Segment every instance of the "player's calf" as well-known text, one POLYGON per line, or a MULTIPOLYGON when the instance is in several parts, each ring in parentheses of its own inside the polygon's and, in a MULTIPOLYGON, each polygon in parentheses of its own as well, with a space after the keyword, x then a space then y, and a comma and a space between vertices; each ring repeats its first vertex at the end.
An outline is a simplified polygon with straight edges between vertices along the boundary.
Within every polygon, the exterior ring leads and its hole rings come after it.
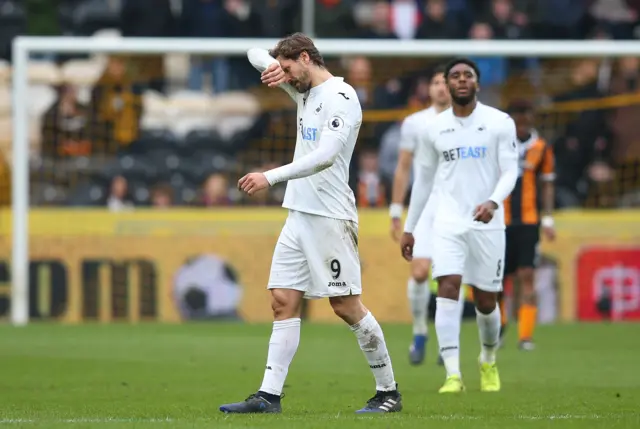
POLYGON ((519 268, 517 275, 520 283, 520 288, 521 302, 518 313, 518 326, 519 346, 520 350, 534 350, 533 340, 533 336, 537 319, 537 311, 534 278, 534 269, 531 267, 519 268))
POLYGON ((409 348, 409 360, 412 365, 419 365, 424 361, 428 336, 428 327, 427 323, 428 315, 428 307, 431 293, 429 286, 429 281, 430 261, 427 259, 413 259, 411 266, 411 271, 412 277, 409 281, 407 289, 413 322, 413 338, 409 348))
POLYGON ((356 336, 359 345, 365 356, 376 381, 376 395, 368 401, 367 406, 357 412, 359 413, 378 412, 391 412, 400 411, 402 407, 400 395, 395 380, 391 361, 381 327, 375 318, 361 302, 358 295, 329 298, 335 313, 348 324, 356 336))
MULTIPOLYGON (((436 301, 435 326, 436 332, 438 338, 440 354, 446 370, 447 378, 445 385, 452 383, 448 380, 460 380, 460 386, 462 386, 460 369, 460 339, 459 341, 461 324, 459 301, 460 289, 462 280, 460 275, 446 275, 438 278, 438 297, 436 301)), ((450 389, 443 386, 442 393, 455 391, 463 391, 460 389, 450 389)))
POLYGON ((476 288, 474 291, 474 298, 476 306, 476 316, 479 332, 481 347, 481 351, 479 359, 481 390, 485 392, 494 392, 500 390, 500 380, 496 364, 496 354, 500 341, 501 313, 497 301, 497 293, 484 291, 476 288))
POLYGON ((301 323, 300 314, 303 293, 297 290, 283 289, 271 289, 271 301, 274 317, 272 332, 269 343, 267 361, 262 384, 259 391, 243 401, 220 406, 220 411, 227 413, 281 413, 280 401, 284 384, 287 376, 289 367, 295 355, 299 344, 301 323))

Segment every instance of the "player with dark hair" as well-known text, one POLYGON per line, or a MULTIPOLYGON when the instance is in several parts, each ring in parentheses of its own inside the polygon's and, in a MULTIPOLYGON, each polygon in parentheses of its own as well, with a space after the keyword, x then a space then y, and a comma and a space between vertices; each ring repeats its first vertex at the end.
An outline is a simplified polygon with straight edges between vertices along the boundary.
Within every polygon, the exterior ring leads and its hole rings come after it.
MULTIPOLYGON (((400 239, 402 229, 401 220, 412 167, 416 158, 419 147, 417 143, 423 131, 435 118, 439 114, 450 107, 451 99, 445 80, 443 66, 434 68, 429 81, 429 95, 431 103, 430 107, 412 114, 405 118, 402 124, 399 154, 393 182, 391 203, 389 211, 391 219, 391 235, 396 242, 400 239)), ((432 233, 431 229, 434 211, 437 201, 434 193, 420 219, 416 228, 416 234, 417 243, 414 249, 414 256, 411 262, 411 274, 407 286, 407 293, 413 319, 413 338, 409 350, 409 359, 411 364, 418 365, 422 363, 425 357, 426 344, 428 339, 428 310, 431 293, 430 288, 430 278, 431 252, 429 237, 432 233)), ((464 305, 463 293, 465 289, 461 288, 461 305, 464 305)))
MULTIPOLYGON (((519 349, 527 351, 534 349, 533 337, 537 316, 537 310, 535 288, 535 270, 539 257, 538 247, 541 227, 545 236, 552 241, 555 237, 554 223, 552 213, 554 202, 554 157, 552 149, 534 128, 534 109, 530 102, 523 100, 513 100, 506 111, 513 117, 516 126, 519 161, 518 179, 512 193, 504 203, 506 232, 505 278, 513 284, 516 280, 519 289, 518 326, 519 349), (542 217, 538 203, 539 197, 542 203, 542 217), (537 187, 541 183, 541 196, 537 187)), ((504 317, 501 338, 506 327, 506 317, 504 317)))
POLYGON ((518 160, 515 125, 510 115, 481 103, 476 99, 479 88, 479 71, 475 63, 467 59, 455 59, 446 66, 445 75, 452 100, 452 108, 438 115, 425 131, 419 141, 418 163, 404 233, 401 240, 401 251, 406 260, 412 260, 415 240, 413 233, 433 189, 437 190, 438 198, 431 241, 433 252, 432 274, 438 283, 438 296, 436 300, 435 328, 447 376, 440 393, 455 393, 464 391, 459 361, 460 321, 458 298, 462 282, 472 287, 481 346, 479 361, 482 392, 496 392, 502 388, 496 363, 496 353, 499 345, 500 313, 496 296, 502 289, 505 250, 504 213, 502 204, 514 188, 518 172, 518 160))
POLYGON ((323 59, 310 38, 299 32, 280 41, 271 53, 261 49, 250 49, 248 59, 262 74, 262 82, 271 87, 281 87, 296 101, 298 130, 293 162, 265 172, 250 173, 240 179, 237 186, 249 195, 280 182, 288 182, 283 205, 290 212, 275 247, 268 284, 274 319, 263 382, 257 393, 251 395, 244 401, 220 406, 220 410, 226 413, 281 413, 281 396, 286 377, 300 340, 302 299, 328 298, 334 312, 350 326, 375 378, 376 393, 358 413, 383 413, 400 411, 402 406, 383 332, 378 322, 362 302, 361 268, 358 250, 358 218, 354 195, 348 184, 349 168, 362 120, 362 109, 355 90, 341 78, 335 77, 326 69, 323 59))

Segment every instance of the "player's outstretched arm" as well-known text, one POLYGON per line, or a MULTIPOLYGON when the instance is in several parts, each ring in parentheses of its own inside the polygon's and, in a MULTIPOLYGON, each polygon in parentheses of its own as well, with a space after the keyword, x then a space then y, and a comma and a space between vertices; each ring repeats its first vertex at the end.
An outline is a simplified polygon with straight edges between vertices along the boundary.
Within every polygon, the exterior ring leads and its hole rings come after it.
POLYGON ((492 194, 489 199, 498 206, 502 205, 513 190, 516 184, 518 177, 518 153, 516 141, 516 130, 514 122, 510 117, 503 123, 503 127, 498 134, 498 163, 500 171, 500 176, 492 194))
POLYGON ((410 121, 405 120, 401 127, 398 160, 394 174, 392 189, 391 202, 389 212, 391 219, 391 234, 394 240, 399 240, 401 231, 401 219, 408 187, 412 163, 417 142, 416 134, 413 125, 410 121))
POLYGON ((336 159, 342 149, 344 143, 337 139, 331 138, 322 138, 317 149, 298 159, 291 163, 268 171, 264 173, 271 187, 277 183, 295 179, 303 178, 320 172, 332 166, 336 159))
POLYGON ((439 161, 439 157, 430 134, 430 130, 426 129, 416 141, 416 143, 421 145, 421 149, 418 153, 417 159, 417 163, 408 211, 404 229, 405 233, 412 234, 426 205, 432 190, 439 161))
POLYGON ((404 230, 405 231, 400 240, 401 253, 406 260, 411 261, 413 257, 413 251, 414 241, 413 232, 426 205, 432 190, 435 178, 436 168, 432 165, 422 163, 417 166, 414 183, 412 189, 407 218, 404 230))
POLYGON ((306 177, 320 172, 332 166, 347 142, 353 128, 361 118, 361 108, 358 101, 354 101, 355 97, 345 99, 338 97, 327 104, 331 103, 327 108, 327 114, 328 120, 326 120, 321 131, 317 149, 297 159, 291 163, 264 173, 270 185, 294 179, 306 177))
POLYGON ((404 232, 412 234, 427 203, 432 191, 435 178, 436 168, 429 165, 420 163, 416 169, 414 181, 412 189, 406 222, 405 223, 404 232))
POLYGON ((396 168, 394 174, 392 189, 391 203, 389 209, 389 214, 391 218, 391 232, 393 239, 398 241, 401 229, 400 219, 401 219, 404 207, 404 201, 406 196, 413 157, 413 153, 406 150, 400 149, 396 168))
POLYGON ((288 84, 284 80, 284 73, 280 67, 278 61, 270 55, 267 50, 259 48, 252 48, 247 51, 247 58, 254 68, 262 73, 270 73, 273 81, 276 85, 287 93, 293 100, 297 100, 298 93, 295 88, 288 84), (281 76, 277 74, 281 72, 281 76))

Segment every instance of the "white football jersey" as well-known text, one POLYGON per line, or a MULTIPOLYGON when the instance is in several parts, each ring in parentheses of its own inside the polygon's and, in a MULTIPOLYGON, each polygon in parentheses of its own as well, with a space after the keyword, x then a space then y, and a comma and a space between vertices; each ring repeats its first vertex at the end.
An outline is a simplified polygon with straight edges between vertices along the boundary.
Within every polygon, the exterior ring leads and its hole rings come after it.
POLYGON ((464 118, 455 116, 450 108, 439 114, 427 128, 419 140, 420 147, 417 158, 422 168, 435 172, 433 188, 438 190, 438 203, 434 220, 434 228, 445 227, 484 229, 505 229, 504 219, 503 200, 495 201, 499 206, 490 222, 486 224, 473 220, 473 212, 478 205, 490 199, 495 190, 502 171, 517 169, 518 157, 515 124, 509 115, 499 110, 478 102, 476 107, 470 116, 464 118))
POLYGON ((302 94, 294 94, 297 107, 297 137, 293 161, 315 151, 321 143, 322 136, 328 133, 337 133, 346 142, 332 166, 309 176, 288 181, 282 207, 292 210, 338 219, 358 221, 355 197, 349 185, 349 167, 362 121, 362 109, 355 90, 340 77, 334 77, 302 94))
POLYGON ((405 150, 414 154, 415 157, 419 148, 418 142, 422 133, 438 114, 438 112, 433 106, 409 115, 404 120, 401 127, 401 137, 399 147, 401 150, 405 150))

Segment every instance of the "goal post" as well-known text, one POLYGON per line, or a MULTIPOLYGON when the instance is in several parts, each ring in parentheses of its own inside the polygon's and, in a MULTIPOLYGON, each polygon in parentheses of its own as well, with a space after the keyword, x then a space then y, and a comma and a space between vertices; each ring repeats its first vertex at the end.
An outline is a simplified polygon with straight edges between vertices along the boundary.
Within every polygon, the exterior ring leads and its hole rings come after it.
MULTIPOLYGON (((197 55, 244 55, 247 50, 254 47, 271 48, 278 42, 274 39, 186 39, 132 38, 54 37, 29 37, 19 36, 13 42, 12 89, 13 110, 12 115, 12 188, 11 321, 15 326, 26 325, 29 319, 29 190, 30 182, 28 111, 28 71, 30 54, 52 52, 63 54, 128 54, 143 55, 177 53, 197 55)), ((322 55, 331 57, 360 55, 372 58, 408 57, 413 58, 438 58, 460 56, 497 56, 502 57, 571 58, 640 56, 640 42, 634 41, 482 41, 440 40, 434 41, 358 40, 317 39, 316 44, 322 55)))

